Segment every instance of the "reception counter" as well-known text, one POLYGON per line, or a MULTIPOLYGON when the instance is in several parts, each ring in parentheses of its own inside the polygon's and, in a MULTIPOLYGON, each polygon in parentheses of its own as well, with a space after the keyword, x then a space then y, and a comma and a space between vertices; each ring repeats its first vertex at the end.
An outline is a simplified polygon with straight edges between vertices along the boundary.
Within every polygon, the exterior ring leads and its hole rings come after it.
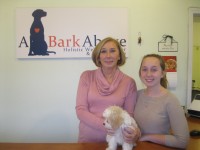
MULTIPOLYGON (((105 150, 107 146, 107 143, 0 143, 0 150, 105 150)), ((136 148, 135 146, 134 150, 172 150, 176 148, 172 148, 148 142, 138 142, 136 148)), ((188 144, 187 150, 200 150, 200 137, 190 137, 189 146, 188 144)), ((189 117, 187 118, 189 127, 190 130, 196 129, 200 130, 200 118, 189 117)), ((118 150, 120 150, 123 148, 119 147, 118 150)))

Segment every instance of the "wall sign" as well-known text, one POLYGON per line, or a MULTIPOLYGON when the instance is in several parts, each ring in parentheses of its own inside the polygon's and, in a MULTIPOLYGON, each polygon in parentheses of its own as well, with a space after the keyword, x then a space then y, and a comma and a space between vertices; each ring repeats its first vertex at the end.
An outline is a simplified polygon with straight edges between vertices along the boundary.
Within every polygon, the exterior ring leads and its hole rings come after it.
POLYGON ((119 41, 125 52, 128 57, 128 10, 125 8, 41 8, 43 9, 35 8, 18 8, 16 11, 16 57, 19 58, 87 58, 91 57, 92 51, 99 41, 108 36, 115 38, 119 41))
POLYGON ((158 43, 158 51, 161 52, 178 52, 178 42, 173 39, 173 36, 169 35, 163 35, 163 39, 159 42, 158 43))

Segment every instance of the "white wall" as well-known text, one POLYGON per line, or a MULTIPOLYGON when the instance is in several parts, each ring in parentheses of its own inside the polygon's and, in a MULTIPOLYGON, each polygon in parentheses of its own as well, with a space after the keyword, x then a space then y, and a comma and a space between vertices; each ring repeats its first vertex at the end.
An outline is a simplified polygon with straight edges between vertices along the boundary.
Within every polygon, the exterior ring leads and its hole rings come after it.
POLYGON ((18 60, 15 56, 15 9, 18 7, 35 7, 37 8, 50 7, 129 7, 129 16, 130 50, 130 56, 127 61, 126 65, 120 69, 132 77, 136 80, 139 89, 143 87, 138 76, 138 69, 142 56, 147 53, 158 52, 158 43, 164 34, 173 35, 178 44, 178 52, 169 53, 163 52, 159 54, 164 55, 176 55, 178 60, 178 84, 176 89, 172 90, 178 97, 182 105, 186 104, 187 76, 187 64, 188 42, 188 7, 200 7, 200 0, 108 0, 86 0, 82 1, 74 0, 50 0, 46 1, 36 0, 1 0, 0 3, 0 57, 0 142, 76 142, 78 131, 78 121, 75 112, 76 93, 79 77, 83 70, 96 68, 90 59, 36 59, 18 60), (141 32, 142 38, 142 45, 138 47, 137 43, 138 33, 141 32))

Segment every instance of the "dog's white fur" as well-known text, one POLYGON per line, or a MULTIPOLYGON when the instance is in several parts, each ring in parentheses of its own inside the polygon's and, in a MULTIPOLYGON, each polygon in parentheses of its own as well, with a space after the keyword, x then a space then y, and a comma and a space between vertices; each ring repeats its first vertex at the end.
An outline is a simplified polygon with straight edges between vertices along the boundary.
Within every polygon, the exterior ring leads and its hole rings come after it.
POLYGON ((123 110, 121 107, 117 106, 110 106, 103 112, 103 116, 105 119, 103 124, 105 127, 105 128, 114 130, 115 131, 114 135, 107 135, 106 140, 108 143, 108 148, 107 146, 106 150, 116 150, 118 145, 122 145, 123 150, 132 150, 133 147, 136 146, 136 143, 132 143, 132 144, 125 142, 124 138, 123 140, 122 129, 126 128, 124 127, 137 128, 137 125, 135 121, 127 112, 128 111, 123 110))

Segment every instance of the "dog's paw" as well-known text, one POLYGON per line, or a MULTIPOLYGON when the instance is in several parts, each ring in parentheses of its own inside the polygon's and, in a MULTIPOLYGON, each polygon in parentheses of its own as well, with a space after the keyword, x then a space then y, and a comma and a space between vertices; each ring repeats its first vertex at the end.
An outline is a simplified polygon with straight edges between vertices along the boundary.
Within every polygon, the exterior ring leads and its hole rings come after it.
POLYGON ((115 149, 114 149, 107 147, 106 150, 117 150, 115 149))
POLYGON ((124 150, 132 150, 134 146, 135 143, 132 144, 128 143, 123 143, 122 148, 124 150))
POLYGON ((117 150, 117 147, 109 147, 109 146, 105 149, 108 150, 117 150))

